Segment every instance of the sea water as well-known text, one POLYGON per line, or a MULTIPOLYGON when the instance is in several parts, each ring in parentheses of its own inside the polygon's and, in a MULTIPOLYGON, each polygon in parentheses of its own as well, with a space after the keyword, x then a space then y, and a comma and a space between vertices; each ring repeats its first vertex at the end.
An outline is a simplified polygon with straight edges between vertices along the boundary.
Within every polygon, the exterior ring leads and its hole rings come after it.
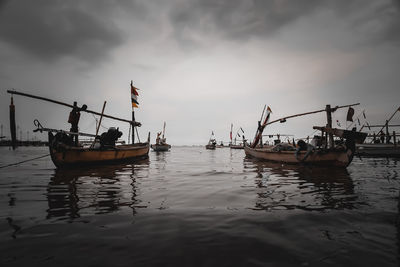
POLYGON ((174 147, 168 152, 149 152, 149 159, 132 164, 113 165, 59 170, 55 168, 49 157, 28 160, 49 154, 46 147, 19 147, 16 152, 4 147, 0 148, 0 167, 23 161, 26 163, 0 168, 0 266, 374 266, 398 266, 400 251, 399 182, 400 160, 389 158, 355 158, 347 169, 296 166, 264 162, 245 157, 244 151, 222 148, 207 150, 203 147, 174 147))

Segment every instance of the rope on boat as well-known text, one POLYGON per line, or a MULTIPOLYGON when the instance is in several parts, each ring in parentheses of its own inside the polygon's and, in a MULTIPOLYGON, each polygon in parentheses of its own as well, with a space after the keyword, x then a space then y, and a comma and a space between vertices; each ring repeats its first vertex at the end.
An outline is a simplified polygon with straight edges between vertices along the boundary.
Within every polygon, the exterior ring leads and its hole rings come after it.
POLYGON ((12 166, 21 164, 27 162, 35 160, 49 156, 51 155, 49 154, 45 154, 47 155, 44 155, 34 158, 18 162, 2 166, 0 166, 0 169, 3 168, 12 166))

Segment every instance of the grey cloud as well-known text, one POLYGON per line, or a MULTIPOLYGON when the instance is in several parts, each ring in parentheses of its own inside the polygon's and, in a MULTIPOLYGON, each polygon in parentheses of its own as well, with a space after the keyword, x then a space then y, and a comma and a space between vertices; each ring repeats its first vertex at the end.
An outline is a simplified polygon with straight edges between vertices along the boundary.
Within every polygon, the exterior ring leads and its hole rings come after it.
POLYGON ((265 37, 275 32, 285 25, 301 16, 313 11, 319 2, 315 0, 299 1, 266 1, 258 0, 252 1, 230 0, 192 0, 179 5, 171 11, 170 18, 175 30, 175 34, 178 40, 188 41, 190 31, 199 31, 204 34, 215 33, 226 38, 236 40, 241 40, 253 37, 265 37))
POLYGON ((382 7, 377 10, 376 15, 382 25, 382 30, 376 35, 378 35, 376 39, 393 43, 400 45, 400 0, 393 0, 392 2, 382 6, 382 7))
POLYGON ((123 40, 121 32, 118 29, 106 16, 99 16, 102 7, 106 9, 110 7, 99 2, 94 2, 93 9, 78 2, 51 0, 40 0, 38 1, 7 1, 2 3, 0 13, 0 40, 19 48, 40 59, 49 61, 57 59, 64 56, 73 56, 89 62, 97 61, 105 57, 110 49, 112 49, 119 45, 123 40))
POLYGON ((170 17, 174 30, 174 37, 183 44, 196 44, 196 39, 193 33, 198 33, 205 36, 210 35, 218 36, 218 38, 241 41, 251 38, 267 39, 284 27, 300 18, 322 10, 330 10, 336 14, 337 21, 348 23, 348 30, 357 34, 361 34, 366 43, 375 42, 382 42, 399 43, 400 37, 398 33, 400 29, 400 1, 396 0, 386 2, 358 0, 346 1, 316 0, 298 0, 294 1, 280 0, 269 1, 259 0, 248 1, 234 0, 189 0, 182 3, 171 10, 170 17))

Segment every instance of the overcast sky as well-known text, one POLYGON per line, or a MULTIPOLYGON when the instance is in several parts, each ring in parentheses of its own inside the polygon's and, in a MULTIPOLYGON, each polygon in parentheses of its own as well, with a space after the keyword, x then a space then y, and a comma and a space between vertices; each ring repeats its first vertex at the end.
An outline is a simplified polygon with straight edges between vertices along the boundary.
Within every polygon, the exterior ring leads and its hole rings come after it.
MULTIPOLYGON (((269 105, 273 112, 270 119, 323 108, 326 104, 337 105, 361 103, 355 110, 355 117, 364 110, 370 124, 383 123, 400 104, 400 1, 388 0, 331 1, 315 0, 278 1, 214 0, 122 1, 104 0, 84 1, 44 0, 7 1, 0 0, 0 72, 1 104, 0 121, 3 126, 3 134, 9 136, 8 112, 10 97, 5 90, 13 89, 70 103, 87 104, 89 109, 100 111, 105 100, 107 104, 105 113, 129 119, 131 109, 129 84, 132 79, 139 89, 140 108, 135 110, 136 118, 144 125, 139 129, 141 140, 145 139, 150 130, 154 142, 156 132, 162 129, 163 122, 167 121, 166 138, 170 144, 205 144, 214 130, 217 140, 229 141, 230 124, 234 123, 234 133, 240 125, 246 132, 246 136, 253 137, 264 104, 269 105)), ((37 117, 45 127, 68 129, 68 108, 15 95, 17 124, 25 139, 28 129, 32 137, 33 121, 37 117)), ((295 119, 266 128, 265 133, 295 134, 299 138, 313 133, 312 126, 325 124, 325 114, 321 114, 295 119)), ((80 131, 95 133, 95 118, 89 114, 82 114, 80 131)), ((105 119, 104 127, 114 126, 123 129, 125 140, 128 134, 128 124, 105 119)), ((334 112, 334 125, 346 126, 345 111, 334 112)), ((393 123, 400 123, 400 114, 396 114, 393 123)), ((46 134, 37 134, 37 138, 46 139, 46 134)), ((361 124, 366 120, 360 115, 361 124)))

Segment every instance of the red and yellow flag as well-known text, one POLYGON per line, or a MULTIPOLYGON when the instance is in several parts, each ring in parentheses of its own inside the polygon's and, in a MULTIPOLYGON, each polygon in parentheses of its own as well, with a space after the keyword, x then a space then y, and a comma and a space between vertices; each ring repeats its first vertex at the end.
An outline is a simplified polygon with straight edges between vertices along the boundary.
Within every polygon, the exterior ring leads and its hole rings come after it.
POLYGON ((131 81, 131 94, 132 108, 138 108, 139 106, 139 104, 137 100, 138 95, 139 95, 137 91, 139 89, 133 86, 133 81, 131 81))

